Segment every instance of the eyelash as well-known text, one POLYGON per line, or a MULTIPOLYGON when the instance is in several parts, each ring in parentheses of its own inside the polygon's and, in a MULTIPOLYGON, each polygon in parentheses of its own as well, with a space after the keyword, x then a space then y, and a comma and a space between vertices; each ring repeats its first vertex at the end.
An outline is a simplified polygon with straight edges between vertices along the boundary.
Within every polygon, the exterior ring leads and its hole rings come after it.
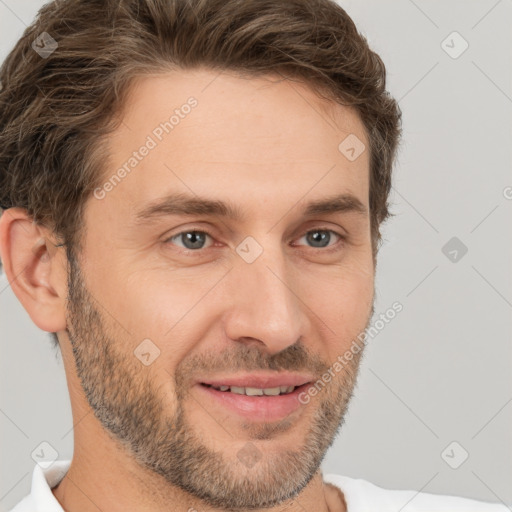
MULTIPOLYGON (((319 228, 310 229, 304 232, 299 238, 301 238, 310 233, 319 232, 328 232, 335 235, 340 239, 334 244, 329 246, 316 248, 314 247, 308 247, 311 249, 316 249, 321 250, 325 253, 340 250, 346 241, 346 236, 339 233, 338 232, 326 227, 317 227, 319 228)), ((215 239, 212 233, 205 228, 197 229, 192 228, 174 234, 163 241, 164 244, 168 244, 173 240, 186 233, 194 233, 207 234, 213 241, 215 239)), ((188 255, 192 253, 200 254, 203 251, 212 247, 206 247, 208 248, 193 249, 180 248, 182 253, 188 255)))

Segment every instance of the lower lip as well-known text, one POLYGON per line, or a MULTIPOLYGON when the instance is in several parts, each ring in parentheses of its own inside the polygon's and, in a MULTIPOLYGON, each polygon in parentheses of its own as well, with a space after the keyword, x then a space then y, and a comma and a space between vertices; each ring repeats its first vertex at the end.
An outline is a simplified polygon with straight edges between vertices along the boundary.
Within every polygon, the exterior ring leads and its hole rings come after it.
POLYGON ((273 396, 251 396, 238 394, 227 391, 221 391, 209 386, 202 384, 197 385, 201 392, 204 393, 210 398, 215 400, 227 408, 246 418, 256 421, 266 421, 268 422, 282 420, 303 405, 299 400, 299 395, 309 386, 309 382, 296 388, 289 394, 273 396))

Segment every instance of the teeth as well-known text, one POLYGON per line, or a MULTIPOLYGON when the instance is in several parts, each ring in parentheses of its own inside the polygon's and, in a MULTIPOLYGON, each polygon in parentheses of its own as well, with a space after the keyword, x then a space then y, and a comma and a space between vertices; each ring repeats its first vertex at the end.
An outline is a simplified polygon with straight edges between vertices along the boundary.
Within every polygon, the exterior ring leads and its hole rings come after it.
POLYGON ((245 387, 245 394, 247 394, 249 396, 261 396, 264 394, 263 389, 260 389, 247 387, 246 389, 245 387))
POLYGON ((295 386, 283 386, 271 388, 266 388, 262 389, 258 388, 230 386, 223 385, 218 387, 212 386, 216 389, 223 391, 229 390, 233 393, 238 394, 243 394, 249 396, 276 396, 280 394, 287 394, 291 392, 295 389, 295 386))

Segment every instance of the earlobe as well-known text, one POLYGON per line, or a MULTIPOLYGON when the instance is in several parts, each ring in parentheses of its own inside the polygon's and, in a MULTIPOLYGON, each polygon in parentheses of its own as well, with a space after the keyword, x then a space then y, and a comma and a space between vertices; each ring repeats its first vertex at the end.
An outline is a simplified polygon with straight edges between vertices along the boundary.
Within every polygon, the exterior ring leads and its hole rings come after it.
POLYGON ((0 218, 0 255, 9 284, 14 293, 36 325, 43 330, 49 332, 58 332, 66 328, 65 313, 65 303, 67 286, 66 263, 65 254, 57 249, 50 232, 45 228, 33 222, 31 218, 23 208, 11 208, 3 212, 0 218))

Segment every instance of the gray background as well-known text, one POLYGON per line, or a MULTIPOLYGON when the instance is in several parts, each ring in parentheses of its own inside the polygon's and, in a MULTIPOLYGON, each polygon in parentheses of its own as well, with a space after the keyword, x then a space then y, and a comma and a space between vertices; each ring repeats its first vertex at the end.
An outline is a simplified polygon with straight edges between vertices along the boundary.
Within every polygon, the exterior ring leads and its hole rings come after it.
MULTIPOLYGON (((342 432, 328 453, 323 465, 324 473, 337 473, 368 480, 382 487, 455 495, 506 503, 512 510, 512 359, 511 348, 512 276, 512 188, 512 91, 512 0, 493 1, 350 0, 341 2, 388 68, 388 89, 399 100, 403 113, 404 137, 395 172, 391 211, 397 215, 384 227, 384 244, 380 252, 376 284, 376 318, 398 300, 405 309, 372 339, 362 365, 359 382, 342 432), (456 59, 448 55, 440 44, 455 30, 469 43, 469 48, 456 59), (453 236, 469 250, 454 263, 441 250, 453 236), (447 465, 458 463, 466 450, 470 456, 457 470, 447 465), (441 453, 454 441, 458 443, 446 458, 441 453)), ((0 470, 0 510, 6 511, 29 492, 34 462, 29 455, 44 439, 57 449, 61 458, 72 457, 72 417, 61 357, 51 352, 49 335, 34 326, 2 275, 0 279, 0 427, 2 434, 0 470)), ((0 0, 0 61, 4 58, 44 2, 24 0, 0 0)), ((454 52, 461 48, 461 40, 447 39, 454 52)))

